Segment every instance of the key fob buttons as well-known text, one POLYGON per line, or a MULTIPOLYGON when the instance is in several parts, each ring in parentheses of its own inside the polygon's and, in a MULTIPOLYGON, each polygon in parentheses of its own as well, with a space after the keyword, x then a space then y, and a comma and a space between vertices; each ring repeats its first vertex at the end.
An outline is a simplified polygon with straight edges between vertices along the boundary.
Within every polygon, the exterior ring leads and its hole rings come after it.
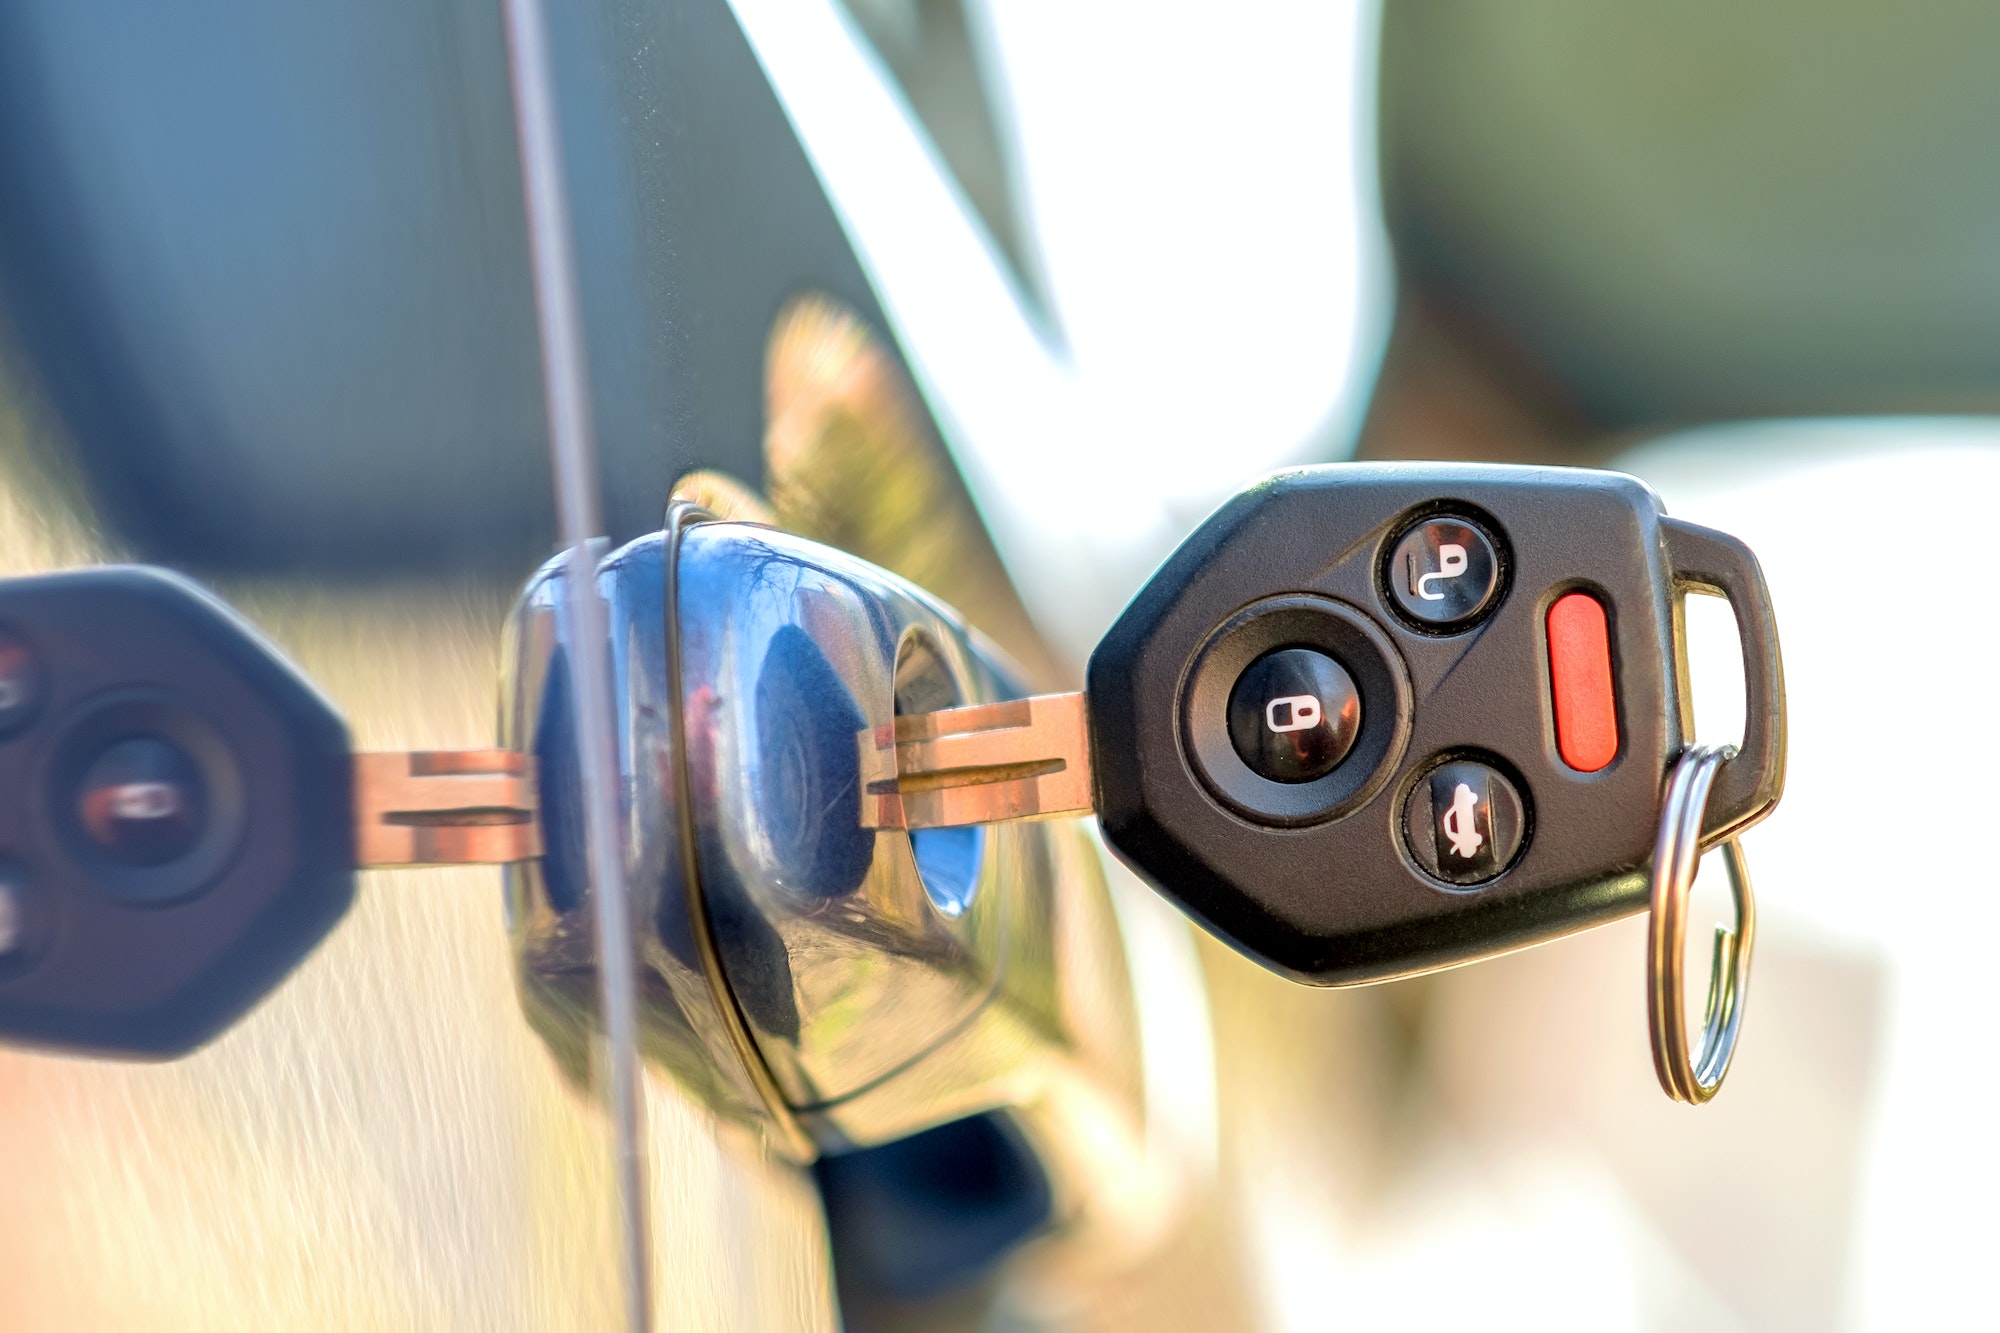
POLYGON ((1193 771, 1212 796, 1238 816, 1262 826, 1300 826, 1337 819, 1362 807, 1388 784, 1407 744, 1412 703, 1406 669, 1392 642, 1375 620, 1337 599, 1311 595, 1285 595, 1252 602, 1215 628, 1195 656, 1181 693, 1181 744, 1193 771), (1282 753, 1288 727, 1315 731, 1322 740, 1282 753), (1268 747, 1255 732, 1278 727, 1268 747), (1320 717, 1308 727, 1299 726, 1316 706, 1320 717))
POLYGON ((215 729, 177 698, 162 690, 117 691, 87 703, 62 735, 49 776, 51 807, 65 846, 80 869, 114 899, 139 905, 172 902, 200 894, 219 878, 232 860, 245 833, 246 796, 237 760, 215 729))
POLYGON ((1434 765, 1409 789, 1404 805, 1404 834, 1409 852, 1429 877, 1458 888, 1476 887, 1499 877, 1518 857, 1528 834, 1529 814, 1521 786, 1494 764, 1473 757, 1458 757, 1434 765))
POLYGON ((1727 591, 1744 629, 1748 744, 1719 780, 1708 824, 1717 830, 1767 812, 1783 782, 1782 683, 1768 601, 1752 555, 1730 538, 1665 517, 1656 496, 1633 478, 1581 469, 1355 463, 1280 472, 1224 505, 1167 560, 1098 644, 1087 675, 1096 805, 1107 842, 1129 864, 1217 934, 1281 972, 1326 984, 1351 984, 1432 970, 1612 920, 1646 905, 1645 866, 1656 842, 1661 777, 1682 745, 1674 599, 1690 587, 1727 591), (1236 678, 1263 654, 1297 645, 1324 650, 1353 675, 1363 703, 1354 750, 1320 779, 1274 783, 1243 763, 1222 722, 1236 678), (1299 631, 1333 621, 1342 607, 1359 622, 1340 642, 1299 631), (1281 625, 1278 606, 1314 608, 1326 618, 1281 625), (1375 663, 1390 686, 1380 706, 1370 684, 1375 663), (1253 643, 1249 631, 1268 620, 1283 632, 1253 643))
POLYGON ((112 741, 88 767, 75 795, 77 821, 97 848, 125 865, 153 866, 175 862, 194 846, 206 821, 206 785, 194 760, 179 746, 164 737, 143 734, 112 741))
POLYGON ((1453 633, 1472 627, 1495 608, 1502 592, 1504 568, 1500 544, 1484 524, 1456 514, 1434 514, 1411 525, 1392 546, 1381 573, 1386 599, 1411 627, 1430 633, 1453 633))
POLYGON ((1272 781, 1288 783, 1310 782, 1334 770, 1351 750, 1362 726, 1361 696, 1351 675, 1335 658, 1314 648, 1288 647, 1269 652, 1252 662, 1238 678, 1228 703, 1228 729, 1236 753, 1252 771, 1272 781))

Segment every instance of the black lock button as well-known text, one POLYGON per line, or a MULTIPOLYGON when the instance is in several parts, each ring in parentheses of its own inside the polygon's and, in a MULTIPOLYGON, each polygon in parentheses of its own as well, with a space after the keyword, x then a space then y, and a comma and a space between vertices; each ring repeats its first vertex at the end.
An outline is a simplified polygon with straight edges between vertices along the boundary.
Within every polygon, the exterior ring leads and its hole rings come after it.
POLYGON ((1382 575, 1392 603, 1418 627, 1435 631, 1467 628, 1493 608, 1500 590, 1500 563, 1496 543, 1482 528, 1466 519, 1439 516, 1414 526, 1398 542, 1382 575))
POLYGON ((133 866, 159 866, 178 860, 195 846, 205 828, 207 799, 199 768, 184 749, 160 736, 131 736, 111 742, 87 768, 76 797, 77 823, 99 849, 118 862, 133 866))
POLYGON ((0 646, 33 649, 31 672, 0 659, 0 677, 33 682, 34 712, 19 733, 0 741, 0 1043, 24 1042, 104 1055, 169 1056, 186 1052, 225 1028, 275 985, 329 930, 352 899, 356 850, 353 759, 344 726, 319 694, 259 636, 206 593, 174 575, 138 567, 108 567, 0 581, 0 646))
POLYGON ((1361 729, 1361 699, 1354 682, 1345 668, 1330 655, 1308 648, 1292 647, 1268 653, 1251 663, 1236 681, 1228 704, 1228 730, 1235 752, 1252 771, 1272 781, 1288 783, 1310 782, 1330 772, 1346 757, 1361 729))
POLYGON ((180 698, 162 691, 134 690, 102 695, 68 721, 49 774, 49 790, 63 842, 72 864, 112 898, 129 904, 160 904, 190 900, 208 891, 231 865, 247 828, 247 791, 241 766, 220 733, 180 698))
POLYGON ((1464 888, 1494 879, 1510 866, 1521 849, 1526 829, 1526 812, 1519 788, 1493 766, 1473 760, 1454 760, 1438 765, 1410 791, 1405 810, 1405 835, 1411 854, 1433 878, 1464 888))

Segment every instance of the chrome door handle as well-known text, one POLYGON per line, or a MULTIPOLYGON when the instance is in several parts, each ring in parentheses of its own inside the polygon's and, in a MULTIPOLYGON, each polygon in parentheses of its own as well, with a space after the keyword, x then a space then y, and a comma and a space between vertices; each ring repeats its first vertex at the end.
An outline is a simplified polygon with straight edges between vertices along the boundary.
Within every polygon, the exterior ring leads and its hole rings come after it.
MULTIPOLYGON (((1177 1169, 1160 1155, 1159 1070, 1147 1071, 1120 911, 1164 911, 1141 889, 1114 906, 1103 854, 1089 826, 1074 820, 907 830, 880 819, 860 736, 941 707, 998 703, 1026 694, 999 653, 934 598, 887 572, 827 547, 752 523, 715 521, 678 507, 664 530, 602 557, 597 574, 610 625, 619 716, 620 809, 641 961, 642 1049, 650 1062, 724 1118, 754 1130, 792 1160, 888 1141, 981 1111, 1012 1109, 1075 1217, 1096 1216, 1131 1244, 1162 1224, 1177 1169)), ((558 559, 530 581, 509 623, 504 654, 502 744, 535 756, 545 855, 508 867, 508 904, 524 1002, 536 1027, 581 1060, 594 1010, 595 960, 569 721, 564 628, 556 613, 565 567, 558 559)), ((1200 994, 1191 948, 1175 985, 1200 994)))

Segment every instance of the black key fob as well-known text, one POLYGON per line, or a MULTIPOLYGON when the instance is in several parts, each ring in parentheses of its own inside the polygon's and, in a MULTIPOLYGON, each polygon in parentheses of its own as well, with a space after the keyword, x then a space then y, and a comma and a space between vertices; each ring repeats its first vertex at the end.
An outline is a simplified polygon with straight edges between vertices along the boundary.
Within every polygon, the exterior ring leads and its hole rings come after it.
POLYGON ((106 1054, 165 1057, 191 1050, 234 1020, 297 964, 346 910, 354 884, 352 779, 346 729, 329 704, 242 620, 187 580, 148 568, 101 568, 0 582, 0 1038, 106 1054))
POLYGON ((1155 886, 1221 936, 1278 971, 1315 984, 1354 984, 1442 968, 1586 928, 1643 909, 1665 777, 1687 731, 1681 597, 1691 589, 1722 594, 1733 604, 1746 662, 1745 743, 1719 774, 1702 832, 1709 845, 1763 818, 1782 792, 1785 747, 1782 666, 1768 593, 1754 555, 1732 538, 1666 517, 1654 492, 1632 477, 1597 471, 1493 466, 1344 464, 1281 473, 1228 502, 1176 551, 1125 611, 1091 657, 1087 677, 1096 808, 1112 848, 1155 886))

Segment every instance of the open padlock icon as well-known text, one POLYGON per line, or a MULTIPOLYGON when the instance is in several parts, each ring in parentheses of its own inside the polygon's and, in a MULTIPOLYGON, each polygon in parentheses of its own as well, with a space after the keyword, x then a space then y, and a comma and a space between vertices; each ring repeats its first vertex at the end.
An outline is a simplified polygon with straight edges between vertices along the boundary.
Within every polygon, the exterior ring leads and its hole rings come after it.
POLYGON ((1431 585, 1462 576, 1468 566, 1468 555, 1465 547, 1455 543, 1442 543, 1438 549, 1438 569, 1419 573, 1416 555, 1411 555, 1411 592, 1426 601, 1442 601, 1446 594, 1442 591, 1434 590, 1431 585))

